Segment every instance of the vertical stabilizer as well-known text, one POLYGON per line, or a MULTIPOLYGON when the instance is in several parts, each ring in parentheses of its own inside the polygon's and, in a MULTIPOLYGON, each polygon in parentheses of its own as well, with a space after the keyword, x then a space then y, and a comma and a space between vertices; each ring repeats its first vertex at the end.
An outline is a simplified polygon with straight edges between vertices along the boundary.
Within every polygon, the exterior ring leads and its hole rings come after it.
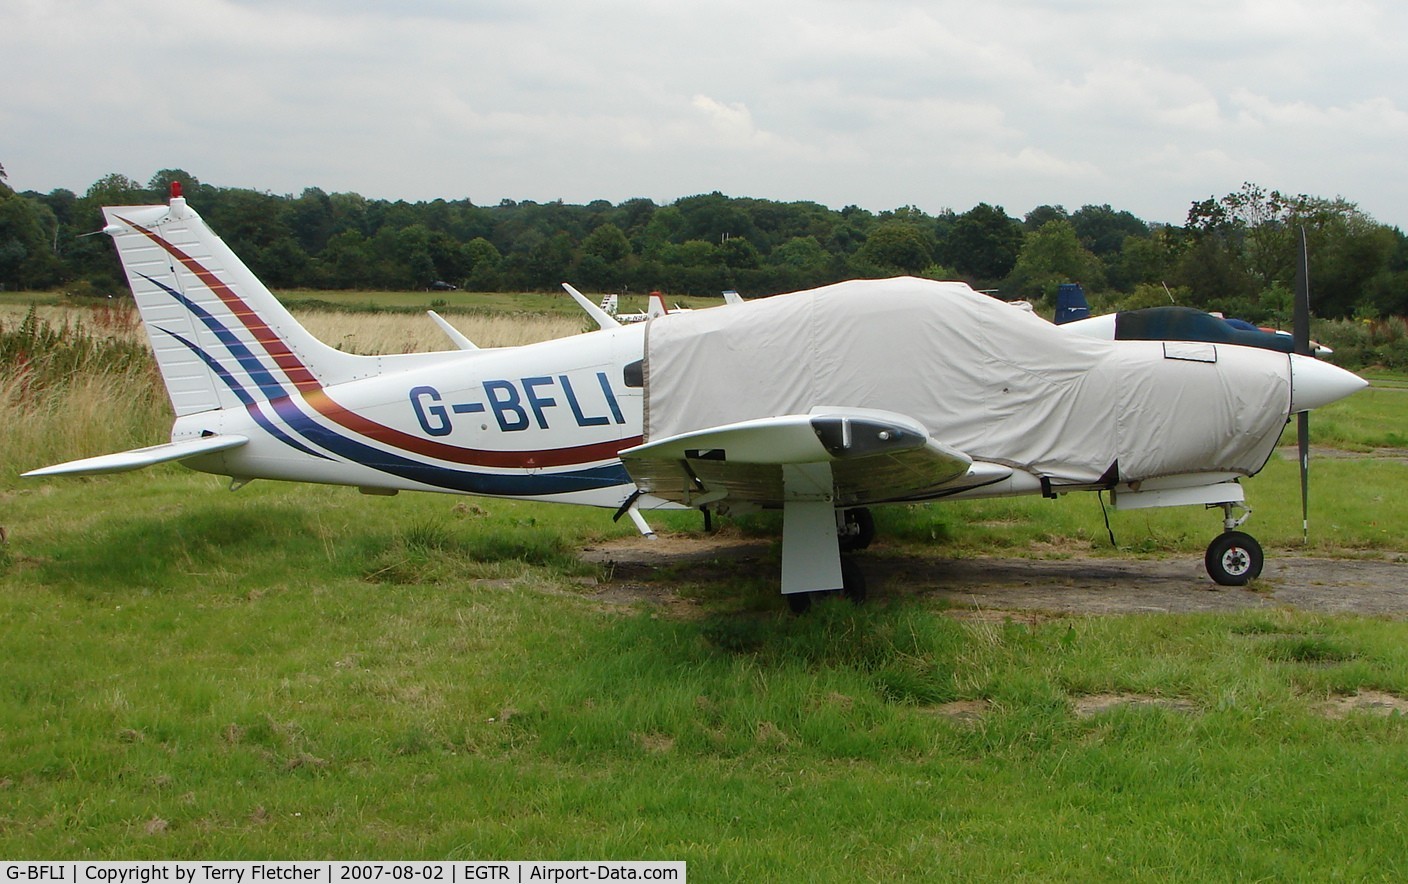
POLYGON ((646 313, 649 318, 666 315, 670 312, 665 302, 663 294, 657 291, 652 291, 649 295, 648 307, 646 313))
POLYGON ((271 400, 376 373, 370 359, 335 351, 309 334, 178 194, 166 205, 104 208, 105 232, 113 237, 177 416, 271 400))

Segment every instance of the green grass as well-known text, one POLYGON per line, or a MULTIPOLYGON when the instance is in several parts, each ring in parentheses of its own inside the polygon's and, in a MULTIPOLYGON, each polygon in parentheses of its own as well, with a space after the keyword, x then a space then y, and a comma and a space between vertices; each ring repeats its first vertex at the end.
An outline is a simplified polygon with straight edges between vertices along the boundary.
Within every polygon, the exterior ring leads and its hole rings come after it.
MULTIPOLYGON (((941 549, 948 555, 1013 554, 1056 558, 1077 554, 1107 555, 1201 553, 1211 538, 1221 530, 1221 512, 1188 507, 1118 512, 1105 501, 1107 513, 1102 514, 1100 497, 1078 492, 1053 501, 1035 497, 876 508, 877 533, 887 544, 916 553, 941 549), (1111 546, 1104 519, 1107 514, 1118 546, 1111 546)), ((1408 464, 1392 461, 1320 457, 1311 461, 1311 539, 1308 552, 1343 556, 1365 550, 1408 551, 1408 495, 1404 495, 1408 464)), ((1278 453, 1259 475, 1244 481, 1248 503, 1255 512, 1244 527, 1270 549, 1303 549, 1297 463, 1278 453)))
MULTIPOLYGON (((824 602, 802 619, 782 613, 774 571, 689 567, 655 577, 688 601, 678 605, 614 602, 593 593, 599 570, 578 560, 578 547, 632 531, 605 511, 431 495, 363 497, 350 490, 259 481, 232 496, 218 479, 165 467, 104 479, 0 483, 0 809, 0 856, 35 858, 324 858, 684 859, 694 880, 1390 878, 1407 876, 1408 723, 1402 715, 1328 714, 1326 701, 1370 690, 1408 697, 1408 622, 1271 609, 1234 614, 961 619, 927 596, 882 593, 864 609, 824 602), (1091 716, 1081 701, 1104 694, 1138 699, 1091 716)), ((880 555, 1198 555, 1218 527, 1217 514, 1191 508, 1109 514, 1121 549, 1111 550, 1095 496, 879 508, 880 555)), ((1404 463, 1322 458, 1313 462, 1313 552, 1334 555, 1408 551, 1404 463)), ((1408 422, 1408 396, 1385 386, 1316 414, 1317 443, 1374 448, 1408 422)), ((1296 464, 1278 457, 1247 484, 1253 531, 1273 554, 1300 546, 1296 464)), ((24 438, 23 467, 138 444, 123 425, 94 425, 80 442, 57 437, 62 420, 34 439, 7 425, 5 444, 24 438)), ((695 530, 697 514, 652 515, 658 528, 695 530)), ((776 521, 758 517, 739 528, 768 537, 776 521)))
POLYGON ((64 293, 53 291, 5 291, 0 293, 0 305, 11 305, 21 307, 27 307, 33 305, 50 306, 59 304, 65 301, 64 293))
MULTIPOLYGON (((1271 611, 1215 616, 1064 617, 1033 623, 956 621, 923 597, 883 598, 863 610, 830 603, 799 619, 772 607, 748 614, 754 575, 725 576, 693 617, 595 600, 573 548, 628 529, 601 511, 419 495, 367 499, 347 490, 259 482, 231 496, 213 479, 165 467, 140 476, 23 486, 0 497, 10 540, 0 561, 0 854, 41 858, 482 857, 686 859, 696 880, 1007 878, 1323 877, 1408 875, 1401 850, 1408 810, 1408 726, 1402 717, 1326 717, 1322 702, 1363 688, 1408 694, 1408 625, 1398 621, 1271 611), (1180 701, 1180 707, 1131 706, 1084 718, 1074 707, 1083 696, 1111 693, 1180 701), (978 703, 969 720, 940 714, 950 700, 978 703)), ((972 542, 961 519, 947 530, 959 544, 972 542)))
MULTIPOLYGON (((1391 377, 1376 375, 1371 380, 1371 387, 1348 398, 1314 411, 1311 416, 1312 444, 1356 451, 1367 451, 1376 448, 1408 448, 1408 387, 1401 376, 1391 377)), ((1283 444, 1292 445, 1295 440, 1295 428, 1293 423, 1283 436, 1283 444)))

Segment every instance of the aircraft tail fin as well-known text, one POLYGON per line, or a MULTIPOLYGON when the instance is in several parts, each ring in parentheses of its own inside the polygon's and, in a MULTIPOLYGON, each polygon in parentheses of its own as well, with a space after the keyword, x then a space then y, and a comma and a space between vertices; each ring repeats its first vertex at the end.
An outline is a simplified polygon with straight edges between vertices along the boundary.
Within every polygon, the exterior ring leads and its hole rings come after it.
POLYGON ((1058 288, 1056 312, 1054 319, 1055 324, 1060 325, 1089 317, 1091 312, 1082 287, 1079 283, 1061 283, 1058 288))
POLYGON ((169 205, 104 208, 105 232, 113 237, 177 416, 276 399, 376 373, 373 359, 347 354, 327 346, 304 329, 232 250, 212 231, 175 189, 169 205))
POLYGON ((662 293, 658 291, 652 291, 649 296, 649 303, 647 311, 647 316, 652 318, 669 314, 669 311, 662 293))

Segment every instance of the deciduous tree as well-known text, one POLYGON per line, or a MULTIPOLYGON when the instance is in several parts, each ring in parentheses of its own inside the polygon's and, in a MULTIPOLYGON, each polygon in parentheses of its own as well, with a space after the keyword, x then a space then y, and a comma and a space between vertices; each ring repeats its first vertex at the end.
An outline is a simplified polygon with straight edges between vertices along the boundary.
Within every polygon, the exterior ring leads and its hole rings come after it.
POLYGON ((1004 278, 1012 271, 1021 248, 1023 236, 1020 224, 1006 214, 1002 207, 982 203, 958 216, 942 250, 941 259, 959 272, 979 280, 995 281, 1004 278))
POLYGON ((1097 291, 1104 287, 1103 268, 1099 259, 1082 245, 1071 220, 1054 219, 1048 222, 1036 231, 1027 234, 1013 271, 1004 287, 1009 293, 1031 298, 1043 297, 1054 300, 1058 285, 1064 283, 1082 283, 1088 290, 1097 291))
POLYGON ((881 224, 872 231, 856 253, 851 262, 852 269, 863 276, 882 277, 901 275, 916 275, 935 261, 930 242, 919 225, 906 220, 893 220, 881 224))

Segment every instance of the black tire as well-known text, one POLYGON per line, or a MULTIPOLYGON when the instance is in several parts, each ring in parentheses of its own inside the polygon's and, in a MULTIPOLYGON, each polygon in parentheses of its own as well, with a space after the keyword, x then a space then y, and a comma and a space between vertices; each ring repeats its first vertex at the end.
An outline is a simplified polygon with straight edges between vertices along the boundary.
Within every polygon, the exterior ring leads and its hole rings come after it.
POLYGON ((844 510, 844 523, 846 528, 839 536, 839 544, 841 552, 852 552, 868 548, 875 536, 875 525, 873 516, 868 508, 858 507, 844 510))
POLYGON ((807 613, 814 603, 838 596, 843 597, 854 605, 863 604, 868 596, 868 590, 863 571, 855 562, 847 558, 842 558, 841 565, 843 587, 838 590, 824 590, 790 593, 785 596, 790 611, 794 614, 799 615, 807 613))
POLYGON ((1260 576, 1264 562, 1263 552, 1258 542, 1250 535, 1237 531, 1229 531, 1220 535, 1211 542, 1205 554, 1205 566, 1210 577, 1219 585, 1232 586, 1244 586, 1251 580, 1260 576))
POLYGON ((842 595, 854 605, 864 604, 868 594, 868 589, 863 571, 853 560, 844 557, 841 562, 841 567, 843 584, 842 595))

